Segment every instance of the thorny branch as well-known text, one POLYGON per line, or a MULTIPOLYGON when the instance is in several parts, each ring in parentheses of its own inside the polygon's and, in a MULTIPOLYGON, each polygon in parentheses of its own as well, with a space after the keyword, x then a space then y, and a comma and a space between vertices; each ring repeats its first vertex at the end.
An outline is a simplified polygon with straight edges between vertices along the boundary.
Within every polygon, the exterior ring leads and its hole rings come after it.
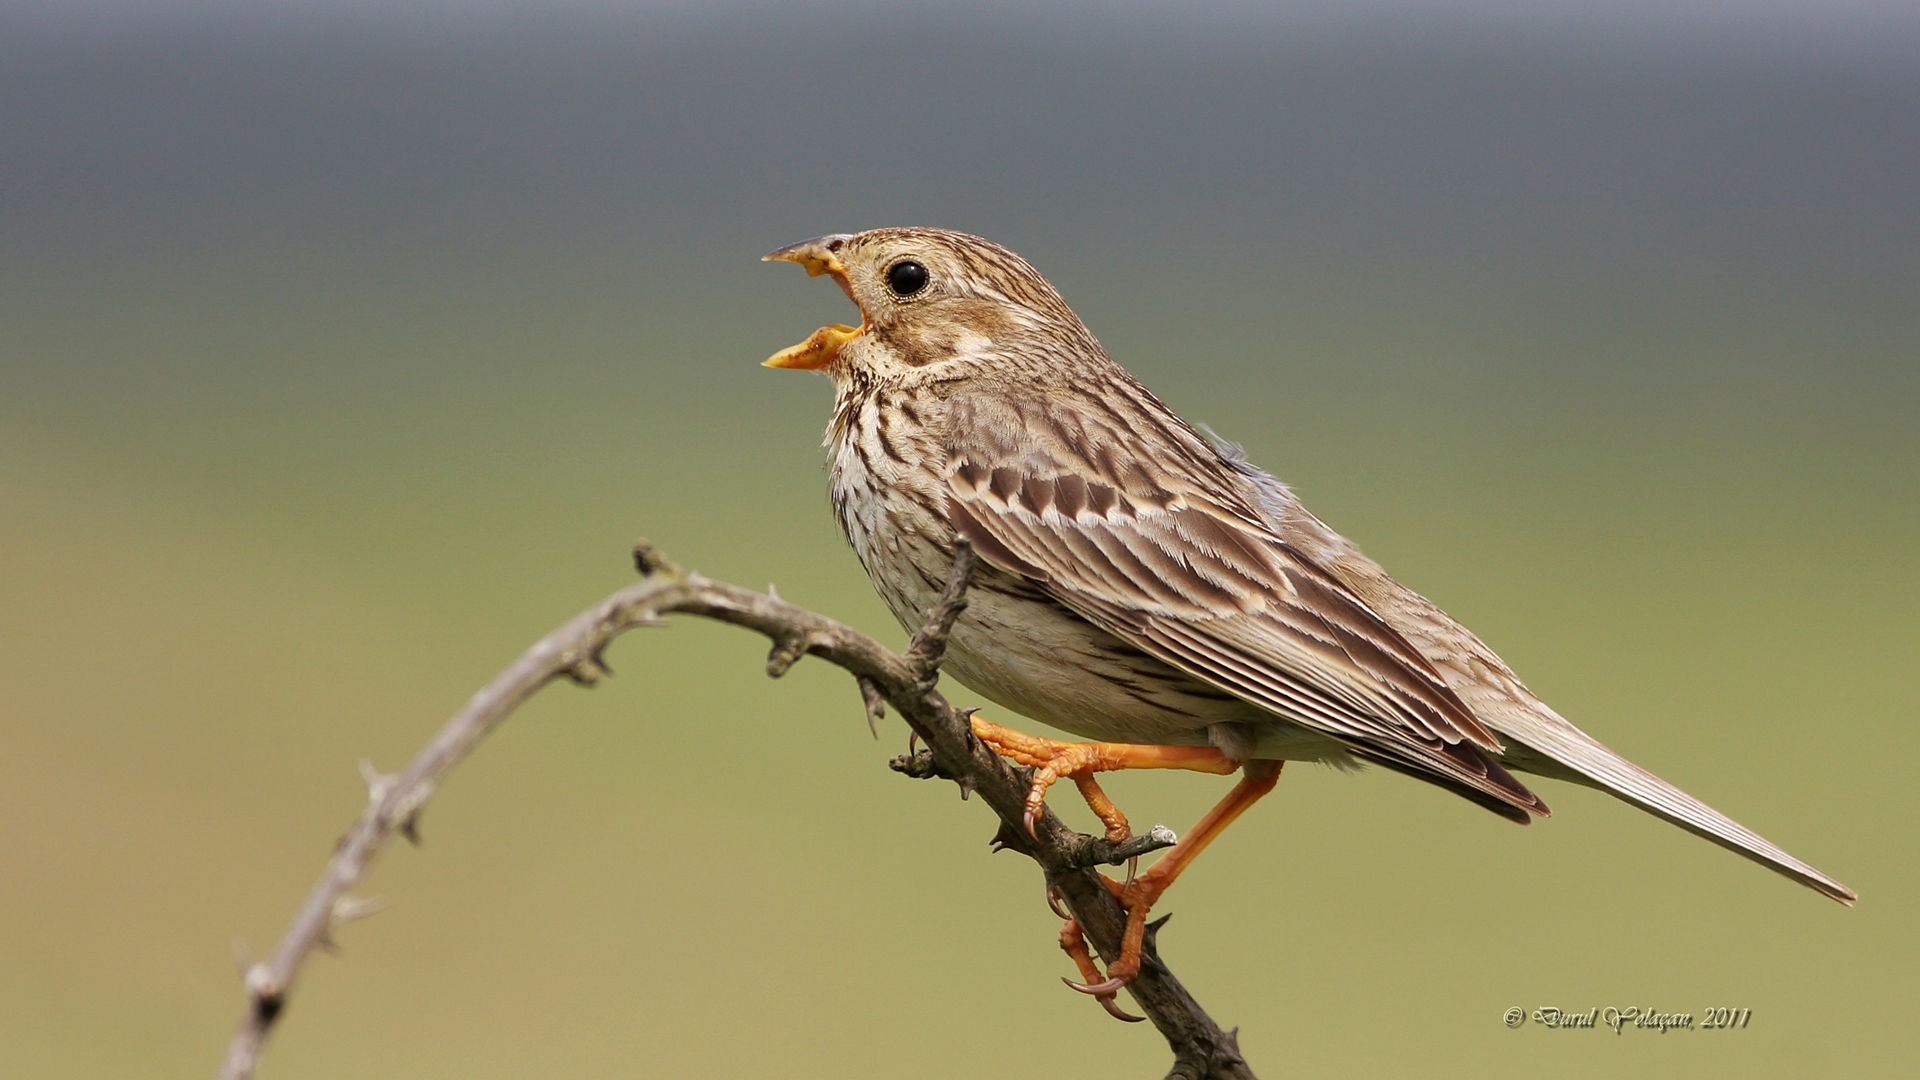
MULTIPOLYGON (((666 614, 698 615, 757 631, 773 642, 766 669, 776 679, 809 654, 850 671, 856 680, 870 725, 891 705, 927 748, 894 760, 893 768, 913 777, 952 779, 965 795, 976 791, 1002 821, 993 844, 1019 851, 1039 862, 1048 883, 1070 907, 1096 950, 1110 961, 1118 956, 1125 913, 1091 866, 1120 863, 1175 842, 1164 826, 1119 845, 1072 831, 1049 810, 1037 821, 1035 840, 1021 826, 1029 780, 973 737, 966 712, 953 707, 935 689, 939 664, 976 568, 976 556, 964 542, 957 548, 951 580, 902 656, 846 625, 781 600, 683 570, 643 541, 633 552, 643 581, 618 591, 543 638, 468 701, 401 774, 383 775, 364 765, 369 804, 341 842, 271 958, 251 965, 245 973, 246 1012, 230 1044, 223 1080, 249 1080, 308 955, 331 944, 334 930, 378 908, 350 892, 395 833, 414 839, 415 821, 443 778, 521 704, 556 678, 591 687, 609 672, 601 657, 614 638, 633 627, 662 625, 666 614)), ((1253 1074, 1239 1053, 1234 1030, 1222 1030, 1199 1006, 1160 960, 1150 931, 1140 974, 1127 990, 1169 1043, 1176 1059, 1168 1080, 1252 1080, 1253 1074)))

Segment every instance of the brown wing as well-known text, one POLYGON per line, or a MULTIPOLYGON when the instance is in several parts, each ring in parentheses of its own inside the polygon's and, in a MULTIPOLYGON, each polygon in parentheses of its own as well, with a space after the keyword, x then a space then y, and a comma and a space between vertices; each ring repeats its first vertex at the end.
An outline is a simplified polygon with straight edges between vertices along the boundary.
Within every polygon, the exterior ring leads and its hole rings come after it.
POLYGON ((952 408, 945 469, 949 520, 989 563, 1039 583, 1055 600, 1116 636, 1192 676, 1278 715, 1337 738, 1364 757, 1462 789, 1518 821, 1547 812, 1543 803, 1487 755, 1501 746, 1416 649, 1341 582, 1295 551, 1263 523, 1243 483, 1206 443, 1137 386, 1116 402, 1109 387, 1023 399, 972 395, 952 408))
POLYGON ((1340 580, 1422 652, 1482 722, 1508 740, 1502 762, 1515 769, 1595 787, 1849 905, 1857 898, 1854 891, 1615 752, 1568 722, 1533 694, 1490 648, 1429 600, 1396 581, 1348 541, 1309 513, 1280 481, 1247 462, 1238 445, 1215 442, 1226 463, 1253 486, 1263 521, 1295 550, 1340 580))

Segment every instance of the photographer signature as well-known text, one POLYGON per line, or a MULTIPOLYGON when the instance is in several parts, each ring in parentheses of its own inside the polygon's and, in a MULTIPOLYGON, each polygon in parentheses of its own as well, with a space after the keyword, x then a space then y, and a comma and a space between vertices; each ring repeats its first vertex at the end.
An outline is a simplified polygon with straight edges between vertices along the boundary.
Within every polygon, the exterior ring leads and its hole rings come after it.
POLYGON ((1536 1008, 1530 1012, 1517 1006, 1506 1010, 1503 1019, 1509 1028, 1518 1028, 1530 1019, 1540 1026, 1553 1029, 1589 1029, 1604 1027, 1619 1035, 1629 1028, 1656 1031, 1663 1034, 1670 1030, 1728 1030, 1748 1027, 1752 1012, 1750 1008, 1710 1007, 1697 1014, 1690 1012, 1665 1012, 1649 1007, 1593 1007, 1583 1011, 1548 1006, 1536 1008))

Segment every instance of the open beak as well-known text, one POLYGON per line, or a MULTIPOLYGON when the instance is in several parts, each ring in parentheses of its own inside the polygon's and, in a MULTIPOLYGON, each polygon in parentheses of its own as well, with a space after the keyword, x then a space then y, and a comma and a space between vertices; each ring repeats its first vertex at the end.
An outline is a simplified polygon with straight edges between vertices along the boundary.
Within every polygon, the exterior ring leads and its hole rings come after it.
MULTIPOLYGON (((788 369, 813 370, 824 367, 832 362, 846 343, 859 335, 865 329, 864 314, 862 326, 857 328, 841 324, 832 324, 819 328, 803 342, 779 351, 763 362, 763 366, 788 369)), ((844 268, 835 254, 835 249, 851 236, 844 234, 834 234, 808 240, 779 249, 763 257, 763 261, 788 261, 803 266, 810 276, 831 275, 852 300, 852 293, 844 268)))

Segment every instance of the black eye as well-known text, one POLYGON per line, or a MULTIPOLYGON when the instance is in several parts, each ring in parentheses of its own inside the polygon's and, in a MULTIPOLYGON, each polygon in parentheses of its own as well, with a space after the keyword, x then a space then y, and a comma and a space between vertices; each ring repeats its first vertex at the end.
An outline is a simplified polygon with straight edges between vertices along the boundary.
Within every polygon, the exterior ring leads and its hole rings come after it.
POLYGON ((903 260, 890 267, 886 274, 887 282, 891 290, 897 295, 903 297, 911 296, 924 288, 928 280, 928 274, 925 268, 918 263, 910 260, 903 260))

